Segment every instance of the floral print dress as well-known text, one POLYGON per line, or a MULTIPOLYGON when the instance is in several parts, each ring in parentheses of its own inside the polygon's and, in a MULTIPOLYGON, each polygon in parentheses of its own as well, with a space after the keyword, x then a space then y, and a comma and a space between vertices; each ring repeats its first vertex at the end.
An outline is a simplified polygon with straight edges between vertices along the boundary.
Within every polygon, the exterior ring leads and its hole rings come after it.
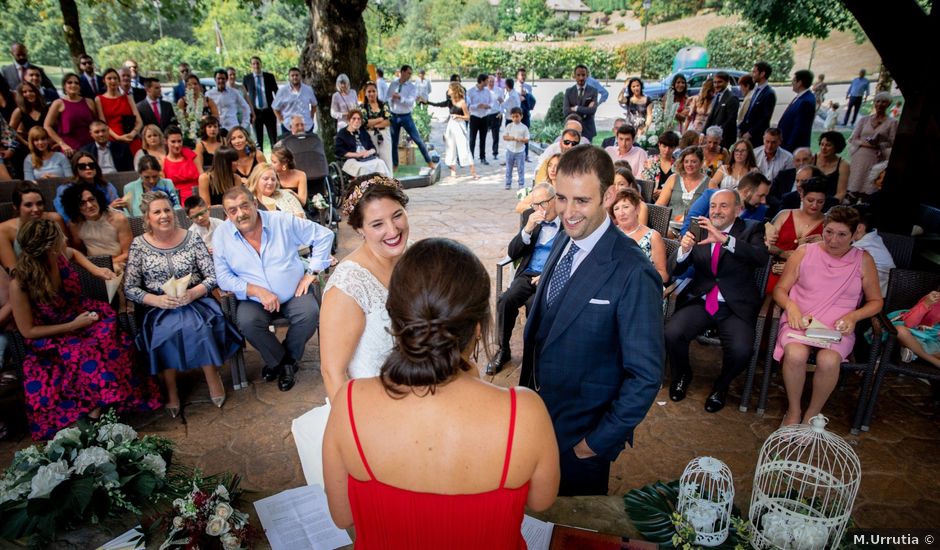
POLYGON ((132 372, 133 357, 131 341, 126 334, 118 330, 116 313, 110 306, 82 295, 78 275, 65 257, 61 255, 57 262, 62 282, 60 292, 51 303, 31 303, 35 325, 52 325, 68 323, 85 311, 95 311, 100 319, 86 328, 55 336, 26 340, 27 351, 23 366, 26 406, 30 432, 34 440, 49 439, 59 430, 99 407, 116 406, 119 411, 146 411, 158 409, 161 405, 159 391, 151 378, 138 376, 132 372))

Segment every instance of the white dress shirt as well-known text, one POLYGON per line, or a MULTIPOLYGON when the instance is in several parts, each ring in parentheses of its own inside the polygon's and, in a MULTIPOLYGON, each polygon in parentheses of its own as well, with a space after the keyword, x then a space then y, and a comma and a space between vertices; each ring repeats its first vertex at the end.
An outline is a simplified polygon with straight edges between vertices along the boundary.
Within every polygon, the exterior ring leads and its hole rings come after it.
POLYGON ((247 122, 251 119, 251 108, 240 92, 228 87, 221 92, 217 87, 209 91, 204 94, 216 103, 219 113, 220 124, 224 129, 229 130, 239 125, 239 112, 241 115, 241 119, 247 122))
POLYGON ((102 145, 96 143, 97 157, 98 164, 101 170, 102 174, 109 174, 117 172, 114 162, 113 157, 108 144, 102 145))
POLYGON ((771 181, 774 181, 774 179, 781 170, 793 168, 792 155, 790 152, 778 147, 773 159, 768 159, 763 146, 760 146, 754 149, 754 154, 756 158, 757 166, 761 173, 771 181))
POLYGON ((854 242, 852 246, 866 251, 873 257, 878 275, 882 296, 886 295, 890 270, 896 267, 892 257, 885 245, 882 238, 878 235, 877 230, 873 230, 867 233, 859 240, 854 242))
POLYGON ((474 86, 467 90, 467 101, 471 117, 485 118, 488 115, 493 98, 488 88, 485 87, 481 88, 474 86), (481 109, 481 104, 486 106, 481 109))
POLYGON ((378 100, 383 102, 387 102, 388 93, 389 87, 389 83, 385 79, 380 77, 376 82, 377 94, 378 100))
POLYGON ((510 115, 511 109, 517 107, 521 108, 520 94, 515 90, 511 90, 503 95, 502 109, 504 116, 508 119, 510 115))
MULTIPOLYGON (((537 244, 544 245, 553 239, 561 229, 561 217, 557 215, 553 220, 546 220, 540 223, 541 228, 537 242, 537 244)), ((532 243, 532 235, 523 228, 520 232, 521 240, 526 246, 532 243)))
POLYGON ((431 80, 427 79, 421 80, 420 79, 415 81, 416 91, 417 89, 417 98, 418 98, 424 101, 428 101, 432 90, 431 80))
POLYGON ((500 101, 503 96, 500 90, 496 88, 492 88, 486 87, 490 94, 491 98, 490 107, 488 115, 493 115, 501 113, 501 106, 500 101))
POLYGON ((291 118, 295 115, 299 115, 303 118, 306 132, 312 132, 314 127, 314 121, 311 115, 311 108, 317 105, 317 100, 314 92, 309 85, 301 83, 299 89, 294 90, 290 84, 281 86, 274 98, 271 107, 282 115, 282 127, 289 131, 291 118))
MULTIPOLYGON (((563 258, 570 248, 572 242, 577 243, 579 250, 575 254, 573 259, 570 276, 573 277, 576 270, 597 244, 611 223, 609 216, 604 216, 604 219, 600 226, 593 231, 590 235, 580 240, 570 239, 566 245, 559 258, 563 258)), ((560 221, 561 216, 557 217, 560 221)))
POLYGON ((417 98, 417 90, 415 84, 410 80, 402 84, 400 80, 396 79, 389 84, 387 96, 389 99, 389 105, 391 113, 400 115, 411 114, 417 98), (396 99, 391 98, 394 93, 398 93, 400 97, 396 99))

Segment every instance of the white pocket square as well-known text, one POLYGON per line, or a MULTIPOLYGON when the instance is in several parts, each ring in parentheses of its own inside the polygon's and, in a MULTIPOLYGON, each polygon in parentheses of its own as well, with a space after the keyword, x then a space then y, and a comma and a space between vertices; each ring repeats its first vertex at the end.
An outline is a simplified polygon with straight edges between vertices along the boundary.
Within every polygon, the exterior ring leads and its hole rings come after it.
POLYGON ((589 303, 591 304, 604 305, 609 305, 611 301, 607 300, 595 299, 590 299, 589 303))

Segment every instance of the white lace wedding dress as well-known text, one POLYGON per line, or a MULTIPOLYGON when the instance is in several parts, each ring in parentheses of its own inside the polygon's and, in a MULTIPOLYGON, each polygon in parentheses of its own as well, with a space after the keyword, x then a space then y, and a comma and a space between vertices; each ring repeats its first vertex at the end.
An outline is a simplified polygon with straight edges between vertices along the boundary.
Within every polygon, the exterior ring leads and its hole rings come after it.
MULTIPOLYGON (((348 259, 337 265, 324 290, 324 295, 334 287, 354 299, 365 314, 366 321, 363 333, 353 356, 347 368, 347 374, 351 379, 377 377, 381 367, 393 344, 393 340, 387 329, 390 325, 390 320, 385 306, 389 292, 373 274, 360 265, 348 259)), ((323 484, 322 465, 322 440, 329 411, 329 400, 326 405, 315 408, 292 421, 292 430, 306 480, 308 485, 323 484)))

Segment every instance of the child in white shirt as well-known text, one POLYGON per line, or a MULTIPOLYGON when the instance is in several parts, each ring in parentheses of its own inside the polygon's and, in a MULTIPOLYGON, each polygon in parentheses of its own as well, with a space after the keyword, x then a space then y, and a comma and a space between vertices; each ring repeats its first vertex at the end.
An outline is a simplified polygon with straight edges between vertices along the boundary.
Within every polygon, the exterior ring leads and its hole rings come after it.
POLYGON ((506 143, 506 158, 505 189, 512 189, 512 171, 516 166, 518 177, 518 186, 521 190, 524 186, 525 156, 525 147, 529 140, 529 129, 521 123, 522 117, 522 111, 520 107, 513 107, 510 111, 511 122, 505 127, 503 139, 506 143))

